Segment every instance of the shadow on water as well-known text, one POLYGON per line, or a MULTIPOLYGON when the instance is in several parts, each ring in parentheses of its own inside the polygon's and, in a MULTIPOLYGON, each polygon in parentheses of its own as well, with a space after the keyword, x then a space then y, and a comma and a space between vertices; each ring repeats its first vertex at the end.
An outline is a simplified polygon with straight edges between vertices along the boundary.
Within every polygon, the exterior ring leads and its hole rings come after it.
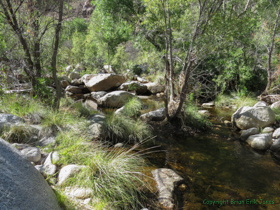
POLYGON ((149 159, 156 168, 164 167, 171 168, 190 182, 190 189, 186 196, 182 209, 206 209, 221 209, 225 210, 230 209, 254 209, 258 210, 265 209, 280 209, 280 166, 279 158, 268 151, 264 152, 255 151, 246 144, 238 140, 228 141, 233 134, 232 130, 222 124, 222 120, 228 119, 232 112, 228 111, 223 115, 214 111, 211 114, 211 119, 214 124, 213 129, 208 132, 202 132, 195 136, 184 137, 176 136, 163 136, 159 133, 157 138, 155 144, 160 145, 163 152, 151 154, 149 159), (224 204, 206 205, 211 201, 224 201, 224 204), (258 204, 262 201, 268 203, 262 204, 258 204))

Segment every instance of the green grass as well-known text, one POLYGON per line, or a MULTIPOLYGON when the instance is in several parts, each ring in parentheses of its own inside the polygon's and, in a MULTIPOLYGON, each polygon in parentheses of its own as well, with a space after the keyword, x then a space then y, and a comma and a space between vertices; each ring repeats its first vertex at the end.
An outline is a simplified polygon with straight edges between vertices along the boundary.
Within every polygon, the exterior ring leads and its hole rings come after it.
POLYGON ((135 207, 139 205, 143 195, 139 189, 146 184, 141 181, 143 175, 139 172, 145 164, 143 159, 139 153, 134 153, 133 150, 135 147, 131 149, 110 149, 103 143, 91 142, 86 139, 86 136, 72 132, 68 133, 61 133, 57 139, 58 148, 61 158, 59 161, 60 165, 75 164, 87 166, 73 177, 68 179, 62 187, 63 188, 67 186, 91 188, 92 190, 92 198, 99 200, 99 205, 103 207, 105 204, 115 208, 130 209, 138 209, 135 207))
POLYGON ((140 99, 139 99, 135 97, 133 98, 132 98, 126 103, 122 112, 122 114, 127 115, 125 116, 133 117, 139 114, 140 110, 141 110, 143 105, 140 99))
POLYGON ((247 96, 239 95, 237 95, 239 94, 234 92, 229 95, 224 94, 220 95, 219 94, 215 100, 215 104, 217 107, 230 106, 236 106, 236 108, 238 108, 242 106, 254 106, 258 101, 256 97, 252 94, 248 94, 247 96))
POLYGON ((103 126, 103 132, 107 134, 109 140, 116 141, 122 140, 125 141, 140 141, 140 142, 146 138, 151 136, 151 126, 150 126, 146 123, 140 120, 139 119, 135 120, 125 115, 121 114, 116 115, 112 114, 108 114, 106 117, 105 122, 103 126))
POLYGON ((32 136, 32 132, 33 133, 31 128, 27 126, 21 125, 16 125, 18 126, 13 126, 10 128, 5 128, 1 133, 1 138, 2 138, 11 143, 29 143, 30 140, 32 136))
POLYGON ((203 130, 211 127, 212 125, 212 124, 207 118, 207 116, 203 115, 198 112, 198 107, 195 105, 191 103, 189 103, 185 105, 183 115, 183 121, 186 126, 191 126, 189 127, 195 128, 200 130, 203 129, 203 130))
MULTIPOLYGON (((118 148, 112 149, 102 142, 91 141, 87 133, 88 123, 84 117, 81 117, 81 112, 80 107, 72 106, 72 101, 63 99, 59 110, 55 111, 41 103, 38 99, 26 98, 11 96, 11 101, 8 97, 4 96, 0 103, 0 109, 5 110, 5 113, 10 113, 23 117, 30 114, 40 113, 43 129, 47 129, 56 130, 57 137, 55 146, 48 149, 56 151, 60 154, 60 159, 57 166, 61 167, 70 164, 82 165, 86 166, 82 171, 75 176, 71 178, 60 188, 55 192, 61 205, 64 209, 69 209, 72 205, 63 193, 64 187, 68 186, 85 187, 89 187, 93 190, 91 205, 96 209, 140 209, 141 201, 145 199, 141 190, 145 188, 145 184, 141 181, 143 176, 140 172, 145 165, 144 161, 141 155, 132 151, 136 148, 130 149, 118 148), (11 103, 17 103, 17 106, 11 103)), ((107 116, 103 131, 108 133, 111 138, 129 141, 141 141, 151 135, 151 127, 142 121, 128 117, 133 116, 143 107, 140 101, 132 100, 126 104, 124 114, 116 115, 112 114, 107 116)), ((29 131, 23 127, 18 126, 8 130, 2 134, 6 139, 17 142, 23 139, 28 139, 29 131)))
POLYGON ((280 122, 280 110, 278 109, 273 109, 275 108, 272 109, 275 114, 275 118, 278 123, 280 122))

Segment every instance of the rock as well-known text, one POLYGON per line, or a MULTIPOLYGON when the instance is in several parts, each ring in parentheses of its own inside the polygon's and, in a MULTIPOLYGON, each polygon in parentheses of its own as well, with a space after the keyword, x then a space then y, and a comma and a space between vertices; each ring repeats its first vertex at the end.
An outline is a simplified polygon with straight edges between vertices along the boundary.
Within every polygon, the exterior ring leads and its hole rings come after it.
POLYGON ((97 74, 86 74, 84 75, 79 79, 80 83, 85 84, 89 82, 92 78, 97 76, 97 74))
POLYGON ((56 141, 55 137, 51 137, 53 136, 49 137, 45 137, 39 140, 37 144, 36 145, 41 147, 50 146, 54 146, 56 142, 56 141))
POLYGON ((28 147, 26 148, 25 148, 20 151, 25 157, 25 158, 31 162, 38 162, 41 158, 41 153, 39 148, 35 147, 28 147))
POLYGON ((254 135, 259 133, 259 132, 258 128, 254 128, 256 127, 248 129, 247 130, 243 130, 240 137, 242 141, 243 140, 244 141, 248 139, 249 136, 254 135))
POLYGON ((146 94, 148 90, 146 85, 143 84, 139 82, 135 81, 130 81, 132 82, 127 82, 122 84, 119 88, 119 90, 130 91, 135 91, 137 95, 142 94, 146 94))
POLYGON ((95 100, 97 101, 98 99, 106 95, 108 93, 105 91, 99 91, 97 92, 91 92, 91 97, 95 100))
POLYGON ((70 189, 70 191, 69 195, 72 197, 74 197, 80 199, 84 199, 88 198, 92 195, 93 191, 91 188, 72 188, 74 189, 70 189))
POLYGON ((61 83, 62 88, 66 89, 65 88, 69 85, 69 82, 65 80, 62 80, 61 83))
POLYGON ((202 106, 204 108, 212 108, 216 105, 215 104, 214 102, 210 102, 206 103, 203 103, 202 106))
POLYGON ((65 91, 70 92, 76 94, 82 94, 83 93, 82 88, 76 86, 72 86, 71 85, 67 86, 67 88, 65 90, 65 91))
POLYGON ((81 78, 80 77, 80 75, 74 72, 71 72, 69 75, 69 78, 72 80, 81 78))
POLYGON ((92 139, 99 138, 101 137, 103 133, 102 132, 102 126, 105 120, 105 116, 100 114, 95 114, 90 116, 89 115, 88 120, 90 124, 87 131, 90 136, 92 139))
POLYGON ((272 137, 273 138, 277 139, 280 138, 280 128, 278 128, 273 132, 272 137))
POLYGON ((210 112, 207 110, 198 110, 198 113, 202 115, 210 115, 210 112))
POLYGON ((73 81, 72 79, 71 85, 75 86, 84 85, 84 82, 80 79, 74 79, 73 81))
POLYGON ((141 82, 142 83, 147 83, 149 82, 145 79, 140 77, 137 77, 137 81, 141 82))
POLYGON ((5 127, 9 128, 10 127, 13 125, 18 125, 16 124, 24 123, 24 120, 21 118, 17 116, 10 114, 0 114, 0 130, 1 130, 5 127))
POLYGON ((36 170, 32 164, 21 156, 20 152, 15 148, 4 140, 0 138, 0 193, 0 208, 4 210, 5 209, 21 209, 25 210, 30 209, 51 210, 58 210, 60 209, 55 195, 51 188, 42 176, 36 170))
POLYGON ((225 119, 224 124, 228 127, 232 127, 232 123, 230 121, 226 120, 225 119))
POLYGON ((86 166, 80 166, 72 164, 70 165, 64 166, 60 171, 58 177, 58 185, 62 185, 67 179, 68 178, 71 176, 72 176, 78 172, 84 167, 86 166))
MULTIPOLYGON (((40 114, 36 113, 32 113, 30 114, 29 114, 25 116, 24 117, 25 120, 30 124, 41 124, 42 120, 42 116, 40 114)), ((35 127, 39 130, 43 129, 42 128, 41 125, 40 127, 35 127)))
POLYGON ((140 119, 144 121, 160 121, 164 120, 166 116, 165 115, 165 108, 160 108, 160 109, 153 111, 147 113, 140 116, 140 119))
POLYGON ((257 134, 255 135, 249 136, 249 138, 245 141, 253 148, 259 150, 265 150, 269 149, 272 143, 272 139, 270 134, 257 134))
POLYGON ((271 146, 270 150, 277 152, 279 152, 280 150, 280 139, 278 139, 274 141, 273 142, 271 146))
POLYGON ((84 106, 89 109, 92 110, 93 110, 97 111, 98 109, 98 104, 91 100, 88 100, 88 99, 84 102, 84 106))
POLYGON ((172 209, 174 208, 174 204, 173 201, 174 201, 173 197, 173 193, 176 187, 178 187, 179 184, 183 182, 183 178, 174 172, 173 170, 165 168, 159 168, 161 169, 156 169, 152 171, 153 176, 157 184, 157 186, 159 193, 158 199, 161 205, 168 209, 172 209))
POLYGON ((56 167, 55 163, 58 162, 59 158, 59 154, 56 152, 51 152, 47 157, 43 165, 39 165, 35 166, 36 169, 45 176, 51 176, 55 174, 56 170, 57 167, 56 167))
POLYGON ((271 133, 275 130, 271 127, 265 127, 262 131, 262 133, 271 133))
POLYGON ((269 107, 264 107, 260 106, 256 107, 252 107, 244 106, 246 107, 241 107, 232 115, 232 119, 231 120, 233 124, 233 126, 243 130, 246 130, 253 127, 262 128, 272 124, 275 122, 275 115, 271 108, 269 107))
POLYGON ((110 89, 119 87, 121 84, 125 82, 125 78, 121 75, 109 74, 98 74, 93 77, 87 82, 85 84, 87 87, 91 92, 102 91, 110 90, 110 89))
POLYGON ((146 86, 149 91, 153 94, 164 92, 165 88, 165 87, 166 86, 155 83, 145 83, 144 85, 146 86))
POLYGON ((267 103, 264 101, 260 101, 256 103, 253 107, 263 106, 267 106, 267 103))
POLYGON ((125 91, 114 91, 109 93, 97 100, 98 105, 100 105, 104 107, 118 108, 124 106, 126 102, 128 102, 130 98, 138 97, 134 95, 125 91))
POLYGON ((280 110, 280 101, 278 101, 274 103, 270 106, 272 110, 273 109, 280 110))

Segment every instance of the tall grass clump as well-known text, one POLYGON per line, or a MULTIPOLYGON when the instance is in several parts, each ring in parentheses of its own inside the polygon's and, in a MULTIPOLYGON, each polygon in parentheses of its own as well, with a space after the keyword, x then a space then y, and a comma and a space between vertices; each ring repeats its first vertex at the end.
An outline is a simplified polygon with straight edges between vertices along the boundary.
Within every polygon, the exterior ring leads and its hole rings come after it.
POLYGON ((187 103, 184 108, 182 116, 183 122, 186 126, 191 126, 189 127, 195 128, 201 130, 201 129, 204 130, 209 128, 213 125, 212 124, 208 119, 206 115, 203 115, 198 112, 198 107, 192 103, 187 103))
POLYGON ((140 141, 140 142, 144 139, 150 136, 151 136, 151 126, 144 122, 140 120, 139 119, 135 120, 123 114, 118 114, 116 115, 111 113, 106 116, 105 122, 103 125, 103 132, 107 134, 109 140, 114 141, 140 141))
POLYGON ((136 147, 129 149, 109 149, 104 143, 87 141, 86 136, 69 133, 62 133, 57 139, 58 148, 61 157, 59 161, 60 165, 77 164, 85 166, 80 172, 73 177, 67 180, 62 187, 63 188, 67 186, 76 187, 90 188, 92 191, 91 195, 93 199, 92 205, 96 208, 101 203, 99 210, 104 209, 104 205, 108 208, 129 209, 137 209, 141 204, 143 197, 142 193, 140 189, 146 184, 142 181, 142 175, 140 172, 145 164, 141 154, 132 152, 136 147), (98 200, 98 202, 94 204, 94 200, 98 200))
POLYGON ((126 103, 122 112, 125 115, 129 117, 132 117, 138 115, 140 110, 142 109, 142 103, 140 99, 134 97, 132 98, 126 103))
POLYGON ((236 106, 236 108, 238 108, 242 106, 253 106, 257 101, 256 97, 252 94, 246 94, 248 95, 240 94, 234 92, 230 94, 221 94, 217 96, 215 100, 215 104, 217 107, 230 106, 236 106))

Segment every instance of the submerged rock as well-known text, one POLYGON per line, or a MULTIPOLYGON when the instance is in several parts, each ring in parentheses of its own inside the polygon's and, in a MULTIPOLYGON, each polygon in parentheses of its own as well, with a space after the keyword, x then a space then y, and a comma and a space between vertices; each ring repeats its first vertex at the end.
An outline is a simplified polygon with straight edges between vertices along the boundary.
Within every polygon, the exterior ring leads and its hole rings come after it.
POLYGON ((233 125, 234 126, 242 130, 247 130, 247 129, 255 127, 262 128, 272 124, 275 122, 275 115, 271 108, 266 106, 262 107, 258 106, 259 107, 254 107, 244 106, 246 107, 241 107, 232 115, 232 119, 233 125))
POLYGON ((176 187, 178 187, 178 185, 182 183, 183 179, 183 178, 173 171, 173 170, 165 168, 159 168, 161 169, 156 169, 152 171, 153 176, 157 184, 157 186, 159 193, 159 197, 158 197, 160 204, 164 206, 165 208, 172 209, 174 208, 174 201, 173 194, 176 187))

